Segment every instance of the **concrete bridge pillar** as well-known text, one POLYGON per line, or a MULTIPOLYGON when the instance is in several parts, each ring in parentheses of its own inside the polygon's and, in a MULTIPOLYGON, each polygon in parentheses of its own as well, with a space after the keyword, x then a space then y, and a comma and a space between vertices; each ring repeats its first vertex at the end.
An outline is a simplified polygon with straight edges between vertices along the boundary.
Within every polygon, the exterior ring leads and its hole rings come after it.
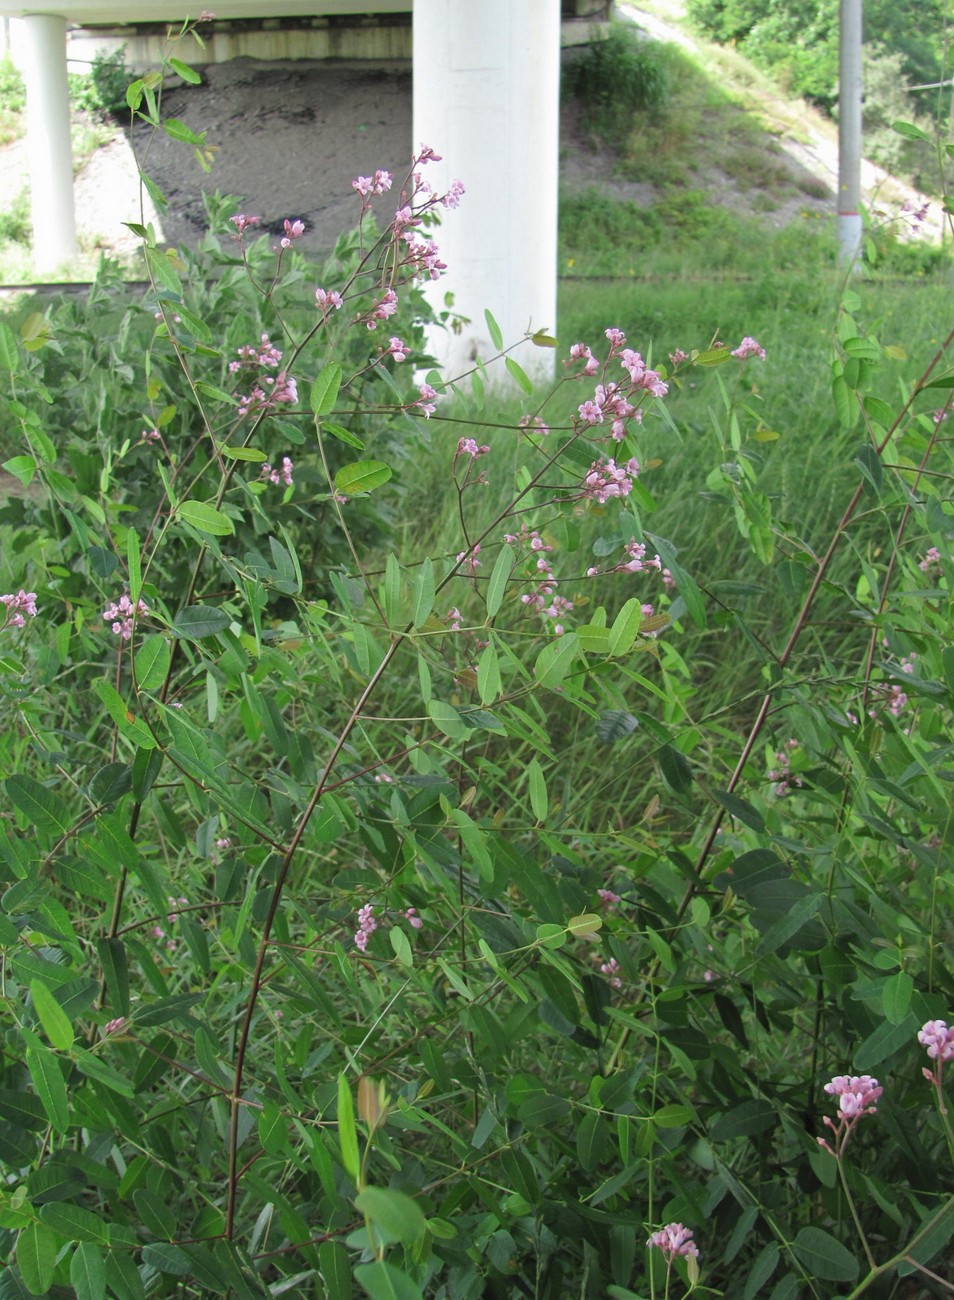
POLYGON ((23 69, 26 89, 27 143, 29 152, 35 267, 39 273, 48 273, 77 256, 66 50, 66 19, 52 14, 33 14, 23 17, 23 69))
MULTIPOLYGON (((471 368, 474 356, 489 357, 493 352, 483 317, 488 308, 501 327, 505 343, 513 343, 529 329, 555 329, 559 136, 560 0, 413 0, 413 111, 414 149, 426 143, 443 156, 443 161, 426 169, 427 179, 440 190, 458 177, 467 189, 458 209, 447 212, 435 239, 449 270, 430 289, 431 303, 440 308, 448 291, 454 294, 454 309, 471 320, 460 335, 434 337, 433 348, 452 375, 471 368)), ((553 354, 549 349, 524 348, 518 354, 521 365, 542 379, 553 372, 553 354)))

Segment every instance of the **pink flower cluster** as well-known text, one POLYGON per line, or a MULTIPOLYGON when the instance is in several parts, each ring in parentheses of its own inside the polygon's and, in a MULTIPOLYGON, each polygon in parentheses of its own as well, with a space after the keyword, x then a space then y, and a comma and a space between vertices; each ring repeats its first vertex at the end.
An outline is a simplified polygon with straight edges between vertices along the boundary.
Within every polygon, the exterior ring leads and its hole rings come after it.
MULTIPOLYGON (((357 949, 362 952, 366 951, 371 934, 379 928, 379 922, 375 914, 374 904, 367 903, 358 911, 358 927, 354 935, 354 942, 357 949)), ((407 921, 412 929, 419 930, 423 927, 423 921, 414 907, 410 907, 403 911, 399 911, 398 915, 407 921)))
POLYGON ((924 556, 918 565, 919 570, 927 575, 936 576, 940 574, 943 562, 940 550, 935 546, 931 546, 926 552, 924 556))
POLYGON ((651 1234, 646 1243, 648 1247, 660 1249, 668 1264, 677 1256, 699 1258, 698 1249, 693 1239, 693 1231, 676 1222, 667 1224, 661 1229, 651 1234))
POLYGON ((259 345, 246 345, 237 349, 238 360, 230 361, 228 369, 231 374, 246 369, 274 369, 281 360, 283 354, 270 340, 268 333, 262 333, 259 345))
MULTIPOLYGON (((949 1027, 945 1020, 932 1020, 925 1023, 917 1036, 920 1043, 926 1048, 929 1058, 941 1064, 954 1060, 954 1023, 949 1027)), ((932 1073, 926 1072, 930 1078, 932 1073)))
POLYGON ((622 980, 619 973, 620 969, 618 962, 615 958, 609 958, 608 960, 601 963, 599 967, 601 973, 606 977, 608 982, 611 987, 617 990, 622 987, 622 980))
POLYGON ((373 196, 379 196, 391 189, 393 181, 391 174, 387 170, 377 169, 372 178, 361 176, 356 177, 352 182, 352 187, 361 197, 366 199, 373 196))
POLYGON ((833 1132, 835 1145, 833 1149, 823 1137, 817 1137, 818 1144, 833 1155, 840 1157, 857 1122, 864 1116, 875 1114, 877 1109, 876 1103, 883 1093, 883 1089, 875 1078, 867 1074, 859 1076, 836 1076, 823 1087, 825 1091, 838 1099, 838 1117, 836 1121, 827 1116, 823 1117, 823 1123, 833 1132))
POLYGON ((257 227, 261 222, 261 217, 242 214, 236 214, 229 219, 236 227, 237 233, 232 237, 235 239, 241 239, 244 235, 245 231, 257 227))
POLYGON ((474 439, 466 438, 462 438, 458 441, 455 458, 465 455, 469 456, 474 459, 489 453, 491 449, 488 444, 478 445, 474 439))
POLYGON ((581 423, 592 426, 610 423, 610 437, 619 442, 626 436, 629 421, 642 422, 643 414, 641 404, 647 394, 659 398, 666 397, 668 386, 657 371, 648 368, 640 353, 623 346, 626 342, 625 333, 614 327, 604 331, 611 347, 606 361, 602 366, 586 344, 579 342, 571 346, 567 366, 576 361, 583 361, 584 365, 576 377, 581 378, 602 373, 602 382, 596 386, 594 397, 583 402, 578 409, 581 423), (617 360, 628 375, 628 383, 607 380, 606 370, 612 360, 617 360))
POLYGON ((282 404, 295 404, 298 399, 296 380, 283 371, 274 376, 265 376, 260 384, 256 384, 250 394, 240 396, 238 406, 238 416, 243 417, 257 411, 266 410, 282 404))
POLYGON ((386 320, 395 314, 398 308, 398 297, 395 291, 390 287, 365 319, 366 326, 370 330, 376 330, 378 320, 386 320))
POLYGON ((10 626, 21 629, 25 624, 25 615, 32 618, 37 615, 36 598, 36 593, 21 589, 15 594, 8 594, 0 595, 0 602, 6 606, 6 616, 2 627, 10 626))
POLYGON ((632 492, 633 482, 638 475, 640 467, 637 459, 633 457, 628 460, 625 466, 619 465, 611 457, 594 462, 583 481, 579 495, 584 499, 592 499, 603 505, 609 498, 620 498, 628 496, 632 492))
POLYGON ((741 360, 754 356, 764 360, 766 356, 765 350, 758 342, 758 341, 750 336, 745 336, 737 348, 731 350, 731 355, 741 360))
POLYGON ((323 314, 327 315, 328 309, 340 310, 343 304, 342 298, 339 292, 333 290, 327 291, 320 287, 315 290, 316 304, 322 310, 323 314))
POLYGON ((798 748, 798 741, 791 737, 784 745, 782 749, 775 752, 775 757, 778 767, 770 770, 767 774, 768 780, 774 783, 774 793, 778 798, 786 797, 792 788, 803 788, 803 783, 800 777, 791 771, 790 753, 798 748))
POLYGON ((428 418, 436 412, 436 406, 433 401, 438 395, 437 391, 430 385, 426 383, 419 386, 420 398, 413 405, 419 408, 424 416, 428 418))
POLYGON ((354 944, 362 953, 366 950, 370 936, 378 927, 378 922, 375 916, 375 909, 372 903, 367 903, 358 911, 358 927, 354 936, 354 944))
POLYGON ((403 362, 411 353, 411 349, 409 345, 404 342, 398 337, 392 336, 389 340, 388 348, 386 350, 385 355, 391 355, 397 363, 403 362))
POLYGON ((294 220, 284 219, 284 235, 280 241, 280 245, 282 249, 289 247, 292 241, 298 239, 303 235, 305 230, 304 223, 300 220, 294 220))
MULTIPOLYGON (((157 924, 151 928, 151 935, 158 941, 165 940, 165 947, 168 952, 175 952, 178 946, 177 940, 169 936, 161 926, 157 924)), ((177 908, 188 905, 188 899, 181 896, 177 897, 169 896, 167 901, 172 909, 167 915, 167 924, 174 925, 179 919, 177 908)))
POLYGON ((268 461, 261 465, 261 477, 276 485, 283 484, 290 487, 293 483, 293 474, 294 464, 288 456, 282 458, 281 469, 274 469, 268 461))
POLYGON ((103 618, 110 623, 112 632, 123 640, 127 641, 131 639, 134 621, 136 615, 148 616, 149 608, 144 600, 139 599, 134 606, 128 595, 124 594, 119 597, 118 601, 112 602, 103 612, 103 618))

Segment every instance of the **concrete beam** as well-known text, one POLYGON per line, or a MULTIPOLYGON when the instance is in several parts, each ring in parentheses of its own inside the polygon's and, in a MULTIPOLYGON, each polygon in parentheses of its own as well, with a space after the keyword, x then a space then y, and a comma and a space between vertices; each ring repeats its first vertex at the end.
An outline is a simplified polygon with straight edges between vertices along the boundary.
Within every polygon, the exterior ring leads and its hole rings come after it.
MULTIPOLYGON (((494 352, 484 321, 485 308, 494 315, 508 344, 517 341, 528 330, 556 328, 556 263, 559 139, 560 0, 480 0, 415 0, 413 24, 414 54, 414 148, 427 143, 445 159, 427 168, 427 179, 440 191, 458 176, 467 188, 459 208, 446 213, 436 239, 449 271, 428 290, 433 305, 442 308, 445 292, 453 292, 455 310, 470 319, 461 332, 433 338, 433 346, 452 375, 470 369, 476 355, 485 358, 494 352)), ((521 349, 520 363, 542 379, 552 373, 554 355, 548 349, 521 349)))
POLYGON ((48 14, 32 14, 23 19, 23 71, 26 89, 27 142, 29 156, 35 269, 40 273, 48 273, 77 256, 66 51, 66 19, 48 14))

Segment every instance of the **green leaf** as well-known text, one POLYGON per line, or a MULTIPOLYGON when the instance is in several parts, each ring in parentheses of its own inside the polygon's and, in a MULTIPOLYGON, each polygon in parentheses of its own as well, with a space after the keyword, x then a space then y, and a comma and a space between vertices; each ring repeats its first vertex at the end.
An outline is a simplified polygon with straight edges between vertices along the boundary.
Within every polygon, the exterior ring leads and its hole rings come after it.
POLYGON ((171 661, 171 649, 165 636, 157 633, 147 637, 134 655, 134 666, 137 685, 140 690, 151 691, 157 690, 164 683, 171 661))
POLYGON ((108 1245, 110 1238, 109 1226, 97 1214, 78 1205, 56 1201, 52 1201, 41 1207, 39 1213, 41 1221, 64 1238, 75 1241, 108 1245))
POLYGON ((731 360, 731 350, 727 348, 715 348, 700 353, 693 358, 693 364, 707 366, 719 365, 731 360))
POLYGON ((51 1045, 59 1051, 69 1051, 74 1041, 74 1034, 70 1020, 49 988, 41 980, 32 980, 30 987, 31 998, 40 1023, 51 1045))
POLYGON ((502 686, 498 655, 493 640, 490 640, 479 656, 477 667, 477 682, 478 694, 482 705, 492 704, 500 694, 502 686))
POLYGON ((795 901, 784 915, 770 925, 763 935, 757 950, 758 957, 771 954, 794 938, 819 909, 824 901, 824 894, 810 893, 795 901))
POLYGON ((69 1110, 67 1088, 56 1057, 36 1039, 37 1046, 28 1048, 25 1053, 25 1060, 34 1088, 55 1131, 65 1135, 69 1126, 69 1110))
POLYGON ((849 1250, 827 1232, 816 1227, 805 1227, 799 1231, 793 1244, 795 1255, 811 1277, 827 1281, 850 1282, 858 1276, 859 1262, 849 1250))
POLYGON ((855 1053, 853 1063, 855 1069, 860 1073, 868 1073, 904 1047, 910 1045, 918 1028, 918 1023, 914 1015, 909 1011, 899 1023, 893 1024, 886 1020, 877 1026, 873 1033, 861 1044, 855 1053))
POLYGON ((511 376, 527 396, 532 396, 534 391, 534 387, 532 382, 526 373, 518 363, 508 355, 505 359, 505 365, 507 370, 511 376))
POLYGON ((691 767, 684 755, 670 745, 662 745, 657 753, 661 770, 664 780, 675 793, 684 793, 689 790, 693 780, 691 767))
POLYGON ((495 319, 488 309, 484 313, 487 327, 490 338, 494 346, 499 352, 503 347, 503 337, 500 329, 495 319))
POLYGON ((369 492, 379 487, 391 479, 392 471, 390 467, 382 462, 374 460, 366 460, 357 462, 344 466, 335 474, 334 483, 337 492, 347 495, 369 492))
POLYGON ((353 1101, 347 1077, 342 1073, 338 1079, 338 1103, 337 1107, 338 1135, 343 1167, 353 1182, 357 1183, 360 1175, 360 1165, 357 1132, 355 1123, 353 1101))
POLYGON ((914 124, 901 120, 892 123, 892 130, 899 135, 910 140, 917 140, 931 142, 932 137, 922 129, 914 124))
POLYGON ((547 817, 549 807, 548 794, 545 776, 538 760, 534 757, 530 762, 528 768, 529 791, 531 807, 534 816, 538 822, 544 822, 547 817))
POLYGON ((412 622, 414 627, 422 628, 433 608, 436 592, 433 564, 430 558, 426 558, 421 564, 415 580, 412 622))
POLYGON ((184 1277, 192 1273, 192 1264, 190 1258, 180 1247, 168 1242, 149 1243, 143 1248, 142 1255, 143 1262, 160 1272, 168 1275, 184 1277))
POLYGON ((181 294, 181 285, 178 272, 166 254, 151 246, 147 245, 144 250, 148 266, 155 280, 177 297, 181 294))
POLYGON ((53 1231, 41 1223, 34 1222, 21 1229, 17 1236, 16 1251, 16 1261, 25 1286, 35 1296, 44 1296, 52 1286, 57 1256, 61 1241, 53 1231))
POLYGON ((413 966, 413 952, 407 935, 399 925, 391 926, 388 933, 392 948, 399 963, 407 969, 413 966))
POLYGON ((843 428, 850 428, 854 425, 857 414, 857 409, 848 386, 843 376, 837 374, 832 381, 832 398, 839 421, 843 428))
POLYGON ((10 327, 4 323, 0 322, 0 369, 10 373, 16 373, 20 359, 16 337, 10 327))
POLYGON ((632 598, 625 602, 609 631, 609 655, 614 656, 625 654, 631 650, 636 639, 643 616, 640 599, 632 598))
POLYGON ((712 1125, 711 1136, 713 1141, 721 1142, 763 1133, 774 1127, 778 1121, 778 1108, 771 1103, 760 1098, 744 1102, 719 1116, 712 1125))
POLYGON ((24 487, 28 487, 36 472, 37 463, 33 456, 20 455, 11 458, 3 463, 3 469, 18 479, 24 487))
POLYGON ((56 793, 27 775, 18 774, 8 777, 3 783, 5 792, 16 808, 27 816, 32 826, 41 831, 62 836, 68 833, 72 824, 66 806, 56 793))
POLYGON ((363 440, 338 424, 323 421, 321 425, 322 432, 330 435, 336 439, 358 451, 362 451, 366 448, 363 440))
POLYGON ((266 453, 256 448, 241 446, 230 446, 226 444, 218 444, 218 450, 225 458, 237 461, 255 463, 260 463, 266 461, 266 453))
POLYGON ((129 598, 133 605, 137 603, 140 596, 142 584, 140 545, 137 533, 131 527, 127 533, 127 560, 129 591, 129 598))
POLYGON ((452 705, 433 697, 427 704, 427 713, 440 731, 451 739, 462 739, 468 734, 469 730, 460 715, 459 711, 452 705))
POLYGON ((129 710, 122 697, 109 682, 102 680, 93 682, 93 688, 122 735, 140 749, 155 749, 157 743, 146 724, 129 710))
POLYGON ((734 818, 746 826, 760 833, 765 832, 765 823, 760 813, 749 803, 726 791, 715 789, 710 791, 713 798, 734 818))
POLYGON ((602 714, 596 723, 595 729, 598 739, 605 744, 611 744, 632 734, 638 727, 638 720, 634 715, 622 710, 608 710, 602 714))
POLYGON ((354 1276, 371 1300, 424 1300, 419 1286, 387 1261, 378 1260, 370 1264, 356 1266, 354 1276))
POLYGON ((194 132, 187 124, 178 119, 170 117, 162 121, 162 128, 170 138, 178 142, 198 146, 203 146, 205 139, 205 132, 199 133, 194 132))
POLYGON ((179 503, 177 512, 180 519, 200 531, 215 536, 226 536, 233 535, 235 530, 232 520, 216 508, 205 502, 187 500, 179 503))
POLYGON ((499 610, 504 600, 507 585, 515 563, 515 555, 509 544, 504 544, 498 554, 487 586, 486 601, 487 613, 489 617, 495 616, 499 610))
POLYGON ((553 690, 561 684, 574 665, 578 649, 578 640, 575 633, 567 633, 562 636, 556 637, 542 648, 534 664, 534 674, 540 684, 553 690))
POLYGON ((169 64, 173 71, 189 84, 197 85, 201 84, 201 76, 195 69, 178 59, 170 56, 169 64))
POLYGON ((332 362, 317 375, 311 387, 310 403, 312 412, 317 416, 325 415, 333 409, 338 396, 342 374, 340 363, 332 362))
POLYGON ((359 1211, 391 1240, 411 1244, 422 1236, 426 1228, 425 1216, 417 1202, 408 1195, 390 1188, 366 1187, 355 1199, 355 1204, 359 1211))
POLYGON ((232 617, 221 607, 206 605, 194 605, 186 607, 179 611, 172 622, 171 629, 173 636, 183 639, 198 641, 212 637, 223 631, 231 625, 232 617))
POLYGON ((687 1125, 692 1121, 694 1114, 693 1109, 688 1105, 677 1103, 671 1103, 660 1108, 653 1113, 652 1120, 657 1127, 664 1128, 677 1128, 687 1125))
POLYGON ((907 972, 900 971, 887 980, 882 991, 882 1006, 886 1020, 894 1025, 900 1024, 905 1018, 911 1003, 914 986, 914 979, 907 972))
POLYGON ((346 1249, 340 1242, 329 1241, 321 1244, 318 1248, 318 1259, 321 1275, 327 1294, 327 1300, 351 1300, 352 1295, 350 1258, 346 1249))

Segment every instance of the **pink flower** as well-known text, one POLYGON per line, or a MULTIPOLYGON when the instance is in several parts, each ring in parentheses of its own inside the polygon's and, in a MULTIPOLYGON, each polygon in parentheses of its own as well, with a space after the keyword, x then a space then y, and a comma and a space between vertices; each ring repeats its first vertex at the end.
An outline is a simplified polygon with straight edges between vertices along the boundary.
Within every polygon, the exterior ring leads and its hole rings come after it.
POLYGON ((121 1016, 107 1022, 103 1030, 104 1034, 112 1034, 122 1031, 128 1023, 127 1018, 121 1016))
POLYGON ((698 1248, 694 1242, 692 1230, 684 1227, 681 1223, 670 1223, 651 1235, 647 1240, 647 1246, 660 1249, 668 1264, 677 1256, 699 1258, 698 1248))
POLYGON ((422 144, 418 156, 415 160, 416 165, 422 165, 428 162, 438 162, 442 160, 442 156, 437 154, 431 147, 422 144))
POLYGON ((601 963, 599 968, 600 972, 606 976, 611 987, 618 989, 622 987, 622 981, 619 975, 620 966, 615 958, 610 958, 605 962, 601 963))
POLYGON ((352 180, 352 187, 364 198, 381 195, 390 190, 392 183, 391 174, 385 170, 377 169, 372 178, 360 176, 352 180))
POLYGON ((384 296, 377 304, 366 321, 367 329, 372 330, 377 329, 377 320, 385 320, 396 313, 398 305, 398 298, 396 292, 392 289, 388 289, 384 296))
POLYGON ((602 905, 608 910, 613 910, 618 903, 621 902, 621 896, 608 889, 600 888, 597 892, 602 905))
POLYGON ((21 589, 15 594, 7 594, 0 596, 0 600, 7 608, 7 613, 5 621, 1 626, 12 626, 21 629, 25 624, 24 615, 31 617, 37 617, 36 592, 28 592, 21 589))
POLYGON ((389 354, 393 356, 396 362, 403 362, 411 353, 411 348, 398 337, 392 336, 389 340, 389 345, 386 351, 386 355, 389 354))
POLYGON ((925 1023, 917 1036, 919 1041, 926 1049, 930 1059, 943 1063, 954 1059, 954 1023, 949 1028, 945 1020, 932 1020, 925 1023))
POLYGON ((283 484, 290 487, 293 483, 293 473, 294 465, 290 458, 283 457, 280 470, 273 469, 268 462, 262 464, 259 476, 276 485, 283 484))
POLYGON ((103 612, 103 618, 111 622, 111 629, 114 634, 127 641, 131 639, 134 619, 137 614, 144 616, 148 615, 149 609, 145 601, 140 598, 134 607, 128 595, 122 594, 118 601, 111 603, 103 612))
POLYGON ((836 1076, 823 1087, 825 1091, 838 1099, 838 1117, 836 1121, 825 1115, 822 1122, 833 1132, 835 1144, 834 1150, 823 1137, 817 1137, 818 1144, 839 1159, 858 1120, 864 1116, 875 1114, 877 1109, 876 1103, 883 1093, 883 1089, 871 1075, 857 1076, 836 1076))
POLYGON ((478 557, 481 548, 479 543, 475 543, 473 547, 468 551, 463 551, 456 556, 457 563, 461 565, 462 572, 466 572, 471 574, 475 574, 477 569, 481 566, 481 562, 478 557))
POLYGON ((490 445, 478 445, 474 439, 466 438, 461 438, 458 443, 455 458, 464 455, 468 455, 475 459, 490 452, 490 445))
POLYGON ((465 193, 465 188, 463 184, 458 178, 452 181, 446 193, 440 200, 441 204, 446 208, 458 208, 461 196, 465 193))
POLYGON ((362 952, 366 951, 367 946, 370 935, 378 928, 378 922, 374 914, 375 910, 373 904, 367 903, 358 911, 358 928, 354 936, 355 946, 362 952))
POLYGON ((678 348, 668 355, 671 365, 676 366, 680 364, 688 359, 688 354, 683 350, 678 348))
POLYGON ((437 410, 432 400, 438 396, 437 391, 430 385, 425 383, 419 387, 420 399, 413 404, 418 407, 427 419, 437 410))
POLYGON ((766 355, 765 349, 752 337, 746 336, 737 347, 731 351, 731 355, 736 357, 741 360, 754 356, 760 359, 765 359, 766 355))
POLYGON ((635 458, 631 458, 625 466, 618 466, 612 458, 599 462, 594 462, 584 479, 580 495, 584 498, 591 498, 602 504, 610 498, 627 496, 632 492, 633 482, 639 472, 639 464, 635 458))
POLYGON ((340 294, 336 291, 327 291, 322 288, 317 288, 315 292, 316 301, 319 308, 326 312, 329 306, 335 310, 339 310, 342 306, 342 299, 340 294))
POLYGON ((409 907, 402 914, 414 930, 420 930, 423 926, 423 920, 417 914, 415 907, 409 907))
POLYGON ((292 241, 299 238, 303 235, 305 229, 304 224, 301 220, 294 220, 284 219, 284 235, 280 242, 283 249, 289 247, 292 241))
POLYGON ((232 237, 241 239, 247 229, 251 229, 260 224, 261 220, 260 216, 253 216, 242 214, 237 214, 229 219, 236 227, 238 234, 232 237))

